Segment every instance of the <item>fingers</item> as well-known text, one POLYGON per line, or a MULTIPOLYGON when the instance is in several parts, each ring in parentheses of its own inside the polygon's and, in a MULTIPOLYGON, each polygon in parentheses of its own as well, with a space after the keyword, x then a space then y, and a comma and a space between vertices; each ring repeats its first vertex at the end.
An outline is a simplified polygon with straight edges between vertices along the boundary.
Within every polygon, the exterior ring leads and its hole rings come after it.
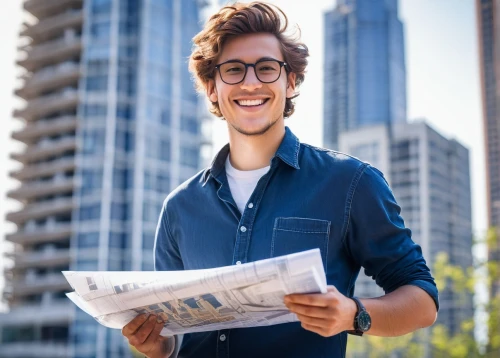
POLYGON ((136 347, 142 345, 146 340, 154 329, 156 325, 156 315, 150 315, 146 321, 133 333, 125 336, 128 338, 130 344, 136 347))
POLYGON ((125 326, 124 326, 122 330, 122 334, 126 337, 133 334, 148 318, 148 314, 142 314, 137 316, 125 326))
POLYGON ((285 296, 284 301, 286 305, 288 302, 310 306, 326 307, 334 303, 338 302, 339 296, 342 296, 338 290, 333 286, 329 285, 327 288, 327 293, 323 294, 322 293, 314 294, 292 294, 285 296))
POLYGON ((160 319, 156 320, 155 325, 147 338, 146 338, 141 347, 141 351, 142 350, 146 352, 149 351, 156 345, 158 340, 160 336, 160 333, 164 326, 164 322, 160 319))
POLYGON ((330 323, 323 318, 318 318, 306 316, 298 314, 297 315, 301 323, 306 324, 311 326, 315 326, 319 328, 323 327, 329 324, 330 323))
POLYGON ((325 307, 309 306, 293 303, 287 303, 286 305, 289 310, 294 313, 298 315, 319 318, 325 318, 331 316, 330 311, 329 309, 325 307))

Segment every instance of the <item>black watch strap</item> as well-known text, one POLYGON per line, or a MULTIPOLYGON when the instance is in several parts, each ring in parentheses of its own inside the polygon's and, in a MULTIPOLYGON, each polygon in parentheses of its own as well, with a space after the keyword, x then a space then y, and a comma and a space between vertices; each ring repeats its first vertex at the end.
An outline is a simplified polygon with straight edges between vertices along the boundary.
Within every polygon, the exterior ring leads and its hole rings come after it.
POLYGON ((351 299, 355 302, 357 307, 357 311, 354 320, 354 330, 347 331, 347 333, 354 335, 361 336, 363 335, 364 331, 359 328, 358 323, 358 318, 361 312, 367 312, 365 307, 360 300, 356 297, 352 297, 351 299))

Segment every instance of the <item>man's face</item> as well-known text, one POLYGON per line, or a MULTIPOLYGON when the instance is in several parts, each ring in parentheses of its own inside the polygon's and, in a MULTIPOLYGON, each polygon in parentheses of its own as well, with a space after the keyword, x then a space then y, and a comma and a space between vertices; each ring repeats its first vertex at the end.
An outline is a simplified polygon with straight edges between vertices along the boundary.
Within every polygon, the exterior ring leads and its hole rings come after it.
MULTIPOLYGON (((286 98, 294 96, 295 84, 295 74, 291 73, 287 75, 285 68, 281 68, 281 75, 276 82, 266 84, 258 80, 253 67, 249 67, 245 79, 240 83, 232 85, 224 83, 221 79, 219 70, 216 71, 214 80, 209 83, 207 94, 212 102, 218 102, 221 111, 228 124, 230 131, 236 131, 245 135, 259 135, 265 133, 276 124, 284 125, 283 113, 286 98)), ((258 33, 239 36, 229 40, 225 44, 218 60, 217 64, 232 60, 237 60, 252 64, 264 58, 269 58, 284 61, 278 40, 274 35, 266 33, 258 33)))

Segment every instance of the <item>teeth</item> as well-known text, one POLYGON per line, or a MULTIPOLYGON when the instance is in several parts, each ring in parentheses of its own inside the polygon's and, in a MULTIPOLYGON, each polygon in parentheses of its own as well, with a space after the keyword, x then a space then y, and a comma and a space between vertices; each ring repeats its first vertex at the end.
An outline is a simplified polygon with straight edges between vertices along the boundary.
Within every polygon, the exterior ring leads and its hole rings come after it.
POLYGON ((241 100, 237 101, 239 105, 244 106, 255 106, 260 105, 264 103, 264 100, 260 99, 256 100, 241 100))

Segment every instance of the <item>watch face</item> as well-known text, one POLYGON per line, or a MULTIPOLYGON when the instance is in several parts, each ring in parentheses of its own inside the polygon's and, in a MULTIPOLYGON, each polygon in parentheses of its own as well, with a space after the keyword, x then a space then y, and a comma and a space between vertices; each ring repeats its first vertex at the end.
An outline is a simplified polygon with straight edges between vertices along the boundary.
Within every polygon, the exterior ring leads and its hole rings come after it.
POLYGON ((358 316, 357 323, 359 331, 360 330, 364 332, 368 331, 370 329, 371 325, 371 318, 367 311, 361 311, 358 316))

